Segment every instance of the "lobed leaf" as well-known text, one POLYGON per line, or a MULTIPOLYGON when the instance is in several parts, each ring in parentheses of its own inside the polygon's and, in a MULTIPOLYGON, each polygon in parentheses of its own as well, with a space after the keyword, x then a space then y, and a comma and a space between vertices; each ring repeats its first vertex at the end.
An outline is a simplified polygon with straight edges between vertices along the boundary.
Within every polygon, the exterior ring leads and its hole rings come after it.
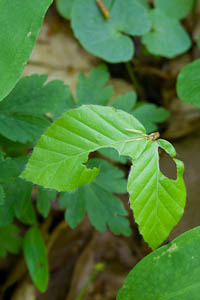
POLYGON ((23 71, 31 53, 44 18, 45 13, 52 2, 52 0, 35 0, 33 1, 19 0, 17 4, 12 0, 0 0, 0 11, 2 12, 0 20, 0 28, 2 28, 0 35, 0 58, 1 56, 0 64, 0 100, 6 97, 13 88, 19 79, 23 71))
POLYGON ((114 192, 121 193, 126 192, 126 181, 123 177, 123 172, 118 169, 118 168, 111 165, 107 162, 103 160, 92 159, 89 166, 93 165, 100 164, 101 168, 100 173, 93 182, 88 185, 83 186, 72 192, 62 194, 59 201, 62 209, 66 208, 65 217, 71 227, 74 228, 81 222, 86 212, 87 212, 90 220, 94 227, 101 232, 104 232, 108 226, 114 234, 121 234, 129 236, 131 233, 128 220, 123 217, 127 216, 127 212, 124 208, 122 202, 112 193, 114 192))
POLYGON ((133 109, 136 104, 137 100, 137 96, 135 92, 136 91, 131 91, 129 92, 128 92, 124 95, 118 96, 111 104, 111 106, 117 108, 115 109, 120 109, 130 113, 133 109))
POLYGON ((50 124, 50 120, 46 117, 50 115, 54 120, 64 112, 71 108, 76 107, 68 87, 64 85, 62 81, 55 80, 50 82, 45 85, 44 84, 47 78, 47 75, 38 76, 40 75, 34 75, 29 77, 25 77, 20 80, 13 90, 0 104, 0 134, 13 141, 18 141, 22 143, 36 141, 50 124))
POLYGON ((165 299, 183 299, 181 300, 195 299, 199 299, 200 286, 199 282, 200 272, 200 253, 199 249, 200 227, 198 227, 186 232, 168 244, 155 251, 140 261, 127 277, 124 284, 117 295, 117 300, 143 300, 152 299, 156 300, 165 299))
POLYGON ((157 8, 150 11, 150 15, 152 23, 152 31, 143 36, 142 41, 147 48, 150 53, 157 55, 163 56, 168 58, 172 58, 183 53, 188 50, 191 46, 191 41, 189 36, 182 26, 179 21, 166 15, 162 10, 157 8))
POLYGON ((110 86, 104 87, 110 76, 106 66, 105 65, 101 65, 97 67, 92 69, 90 73, 88 78, 86 78, 84 74, 80 73, 78 80, 76 93, 77 97, 77 101, 79 105, 86 104, 91 104, 106 105, 113 94, 113 90, 112 86, 110 86))
POLYGON ((144 3, 139 0, 127 0, 126 2, 119 0, 111 1, 113 0, 104 0, 104 4, 106 5, 110 15, 110 19, 105 19, 102 14, 102 13, 97 5, 96 0, 87 1, 83 0, 75 0, 72 10, 72 27, 76 36, 87 51, 105 60, 113 63, 116 62, 122 62, 130 60, 134 53, 134 46, 132 40, 128 35, 141 35, 147 33, 150 29, 150 24, 148 12, 148 9, 144 3))
POLYGON ((196 106, 200 107, 200 84, 199 86, 200 78, 200 59, 198 59, 193 62, 185 66, 181 71, 178 76, 177 85, 177 91, 178 95, 182 101, 190 103, 196 106))
POLYGON ((32 227, 32 228, 28 230, 24 238, 23 246, 24 250, 24 254, 27 266, 30 273, 32 279, 37 288, 42 292, 46 290, 48 283, 49 276, 48 265, 48 260, 43 239, 39 229, 36 227, 32 227))
POLYGON ((134 159, 140 156, 147 143, 147 139, 140 139, 131 144, 130 140, 141 136, 140 134, 127 131, 126 128, 133 128, 145 133, 144 127, 132 116, 122 111, 113 108, 90 105, 85 105, 81 107, 65 113, 53 124, 47 130, 41 138, 35 148, 26 168, 21 177, 31 181, 42 186, 60 191, 67 191, 72 190, 83 184, 88 184, 98 175, 98 168, 88 169, 84 164, 87 162, 89 153, 98 150, 102 148, 111 147, 117 150, 119 154, 131 157, 134 159))
POLYGON ((172 180, 166 177, 160 172, 159 165, 159 160, 158 147, 161 145, 172 157, 176 154, 172 147, 169 143, 160 141, 159 143, 155 142, 150 143, 140 157, 135 161, 130 173, 128 183, 128 191, 130 195, 130 204, 133 211, 135 219, 139 226, 139 230, 148 244, 153 249, 157 248, 168 236, 170 232, 180 219, 183 214, 186 200, 186 193, 183 178, 184 167, 182 162, 176 159, 174 161, 177 167, 177 180, 172 180))

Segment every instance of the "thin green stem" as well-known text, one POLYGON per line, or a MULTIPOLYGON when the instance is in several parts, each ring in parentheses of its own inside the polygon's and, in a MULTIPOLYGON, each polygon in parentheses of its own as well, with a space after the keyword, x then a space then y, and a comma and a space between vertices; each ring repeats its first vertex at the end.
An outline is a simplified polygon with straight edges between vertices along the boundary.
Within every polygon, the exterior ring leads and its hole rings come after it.
POLYGON ((97 265, 96 263, 94 270, 91 275, 90 277, 81 290, 79 294, 75 299, 76 300, 82 300, 83 297, 87 291, 89 286, 90 286, 91 282, 92 283, 99 273, 99 272, 103 271, 104 267, 104 264, 102 263, 98 263, 97 265))
POLYGON ((144 94, 138 81, 133 71, 133 66, 132 68, 131 62, 127 62, 125 63, 127 71, 131 79, 135 89, 140 99, 140 100, 144 100, 145 99, 144 94))

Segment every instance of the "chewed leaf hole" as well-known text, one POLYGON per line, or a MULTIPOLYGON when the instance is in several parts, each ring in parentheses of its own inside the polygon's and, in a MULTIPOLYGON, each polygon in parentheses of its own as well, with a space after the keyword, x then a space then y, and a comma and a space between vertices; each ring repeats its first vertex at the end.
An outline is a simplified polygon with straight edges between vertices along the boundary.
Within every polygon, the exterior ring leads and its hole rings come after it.
POLYGON ((160 154, 160 170, 162 173, 164 175, 170 179, 176 180, 177 178, 177 170, 175 162, 173 160, 164 150, 161 149, 159 150, 160 154))

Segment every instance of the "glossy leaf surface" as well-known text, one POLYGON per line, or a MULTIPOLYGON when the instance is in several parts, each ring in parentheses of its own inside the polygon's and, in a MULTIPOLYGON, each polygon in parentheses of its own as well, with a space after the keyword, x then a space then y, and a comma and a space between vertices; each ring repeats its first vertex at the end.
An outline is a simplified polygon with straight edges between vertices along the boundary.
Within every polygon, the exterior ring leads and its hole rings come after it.
POLYGON ((130 173, 128 183, 128 191, 130 195, 130 203, 131 207, 134 212, 135 221, 138 223, 140 232, 151 248, 154 249, 160 245, 168 236, 173 227, 177 224, 183 214, 186 200, 186 193, 183 178, 184 167, 182 162, 174 159, 177 167, 177 180, 172 180, 166 177, 160 172, 159 165, 159 159, 158 148, 160 144, 172 157, 176 154, 171 145, 166 141, 159 140, 158 142, 153 142, 149 144, 141 156, 135 161, 130 173))
POLYGON ((19 0, 16 6, 16 2, 12 0, 0 0, 0 9, 1 13, 0 24, 0 28, 2 28, 0 35, 0 83, 0 100, 6 97, 13 88, 19 79, 24 69, 32 50, 43 21, 44 16, 48 8, 52 2, 52 0, 35 0, 33 1, 19 0), (16 30, 12 28, 18 28, 16 30))
POLYGON ((124 112, 113 108, 90 105, 86 105, 65 113, 49 128, 41 138, 35 148, 22 177, 47 188, 51 188, 60 191, 67 191, 72 190, 81 185, 90 183, 97 175, 99 171, 97 168, 90 169, 86 168, 85 163, 87 162, 89 153, 102 148, 110 147, 116 149, 122 155, 128 155, 134 159, 140 155, 144 149, 147 142, 146 139, 135 140, 133 143, 129 140, 142 136, 137 133, 132 133, 126 130, 126 128, 133 128, 145 132, 144 127, 132 116, 124 112))
POLYGON ((186 232, 168 244, 155 251, 140 261, 127 277, 123 286, 118 293, 117 300, 176 300, 191 300, 199 298, 200 288, 199 280, 200 276, 200 252, 199 248, 200 232, 200 227, 198 227, 186 232))

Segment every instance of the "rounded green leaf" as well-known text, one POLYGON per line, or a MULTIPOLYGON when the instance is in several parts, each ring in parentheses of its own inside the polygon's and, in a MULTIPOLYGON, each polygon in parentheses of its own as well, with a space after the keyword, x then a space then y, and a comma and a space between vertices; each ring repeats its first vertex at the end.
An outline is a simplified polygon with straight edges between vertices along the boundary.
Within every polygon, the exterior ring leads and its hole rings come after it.
POLYGON ((183 53, 189 49, 191 45, 191 41, 187 33, 182 26, 178 20, 168 17, 164 12, 159 9, 155 9, 150 12, 152 23, 152 31, 143 36, 142 40, 144 44, 147 48, 150 53, 157 55, 163 56, 168 58, 172 58, 178 55, 183 53))
POLYGON ((32 227, 32 228, 28 230, 24 238, 24 254, 27 266, 30 273, 32 279, 37 288, 42 292, 46 290, 48 282, 49 277, 48 266, 48 260, 47 256, 43 239, 39 229, 36 227, 32 227))
POLYGON ((173 18, 180 19, 184 18, 189 12, 192 8, 194 4, 194 0, 155 0, 155 6, 160 9, 164 12, 169 16, 173 18))
MULTIPOLYGON (((157 142, 153 142, 147 146, 147 147, 140 157, 135 161, 131 169, 128 182, 128 189, 130 196, 130 204, 134 213, 135 221, 138 223, 140 232, 151 248, 154 249, 160 245, 168 236, 170 232, 180 219, 183 214, 186 200, 186 194, 183 177, 184 166, 182 162, 174 159, 177 167, 177 180, 172 180, 166 177, 160 172, 159 165, 159 158, 158 149, 159 145, 157 142)), ((174 155, 174 151, 166 143, 162 143, 162 147, 166 147, 170 154, 174 155)))
POLYGON ((72 7, 74 3, 74 0, 56 0, 56 6, 58 10, 61 15, 62 16, 67 19, 70 19, 71 17, 72 7))
POLYGON ((91 105, 84 105, 79 108, 66 112, 54 123, 50 127, 42 136, 36 146, 25 170, 21 176, 26 179, 42 186, 60 191, 67 191, 72 190, 81 185, 90 183, 97 175, 99 170, 97 168, 89 169, 85 166, 89 153, 102 148, 106 148, 110 147, 115 149, 122 155, 128 156, 135 160, 143 151, 148 142, 145 138, 141 138, 141 133, 145 133, 145 129, 139 121, 129 114, 111 107, 107 107, 91 105), (140 133, 130 132, 126 129, 135 129, 142 132, 140 133))
POLYGON ((132 40, 126 35, 142 35, 146 33, 150 30, 150 21, 147 7, 139 0, 128 0, 124 1, 118 0, 113 1, 111 0, 102 0, 108 9, 110 15, 110 19, 105 19, 98 6, 97 5, 96 0, 84 1, 86 0, 76 0, 73 6, 72 13, 72 26, 76 36, 87 51, 110 62, 122 62, 130 60, 134 53, 134 46, 132 40))
POLYGON ((181 71, 178 76, 177 87, 177 92, 179 97, 182 101, 190 103, 199 107, 200 107, 200 59, 197 60, 185 66, 181 71))
POLYGON ((11 0, 0 0, 0 12, 1 10, 0 26, 1 30, 0 35, 0 79, 0 100, 6 97, 18 81, 24 69, 36 40, 36 38, 42 24, 45 13, 52 2, 52 0, 36 0, 32 1, 22 0, 15 1, 11 0))
POLYGON ((200 289, 200 284, 199 280, 200 276, 200 227, 197 227, 183 234, 167 245, 155 251, 146 257, 136 265, 136 266, 128 275, 123 286, 118 293, 117 300, 186 300, 195 300, 199 299, 200 289))

